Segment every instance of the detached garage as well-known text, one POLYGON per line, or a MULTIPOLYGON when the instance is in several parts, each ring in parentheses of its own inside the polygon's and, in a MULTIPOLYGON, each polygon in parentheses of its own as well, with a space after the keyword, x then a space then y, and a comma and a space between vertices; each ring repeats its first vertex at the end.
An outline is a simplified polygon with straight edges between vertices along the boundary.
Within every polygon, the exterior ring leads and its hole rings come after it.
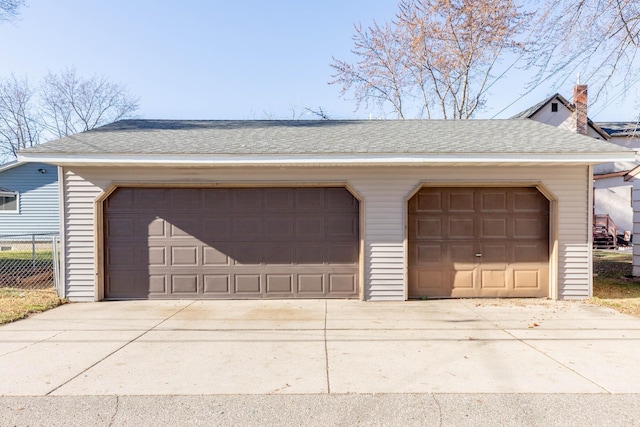
POLYGON ((633 151, 530 120, 426 121, 184 121, 126 120, 21 151, 20 160, 51 163, 59 166, 63 220, 62 263, 65 296, 74 301, 125 299, 357 298, 367 300, 402 300, 414 298, 471 297, 546 297, 564 299, 587 298, 591 293, 591 246, 592 164, 633 159, 633 151))

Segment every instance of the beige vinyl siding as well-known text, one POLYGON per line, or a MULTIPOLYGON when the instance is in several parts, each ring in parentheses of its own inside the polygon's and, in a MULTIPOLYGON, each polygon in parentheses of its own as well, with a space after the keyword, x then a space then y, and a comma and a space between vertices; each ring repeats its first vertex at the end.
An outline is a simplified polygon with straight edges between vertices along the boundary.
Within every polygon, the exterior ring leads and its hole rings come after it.
POLYGON ((633 185, 632 199, 633 209, 633 250, 633 270, 632 272, 633 276, 640 276, 640 177, 635 177, 632 179, 633 185))
POLYGON ((365 284, 364 295, 366 300, 405 300, 404 289, 404 197, 408 188, 411 184, 411 180, 398 173, 398 169, 381 167, 374 171, 370 169, 366 172, 362 170, 362 177, 352 178, 352 184, 363 195, 365 202, 364 240, 365 244, 365 284), (372 172, 379 178, 372 177, 372 172))
POLYGON ((65 257, 67 296, 73 300, 91 300, 95 299, 94 234, 94 206, 96 198, 113 183, 127 183, 252 185, 300 185, 347 184, 361 199, 363 242, 364 297, 368 300, 402 300, 406 298, 405 285, 406 198, 422 183, 465 184, 483 183, 511 185, 515 182, 527 183, 540 182, 558 199, 558 285, 557 296, 562 299, 587 297, 589 292, 589 250, 587 196, 590 183, 587 166, 476 166, 462 165, 458 166, 420 167, 405 166, 399 167, 380 166, 374 167, 253 167, 209 168, 111 167, 67 167, 64 175, 65 205, 65 257))
POLYGON ((555 194, 559 201, 558 206, 558 230, 559 256, 558 281, 559 285, 558 294, 558 299, 582 299, 590 296, 591 280, 591 265, 590 260, 592 252, 590 236, 592 232, 589 227, 592 208, 589 203, 589 193, 592 180, 588 172, 588 167, 583 169, 563 168, 559 173, 559 179, 566 182, 565 186, 558 185, 558 189, 555 194))
POLYGON ((94 202, 102 189, 91 182, 69 170, 68 168, 64 168, 63 175, 64 179, 63 188, 64 200, 64 252, 65 296, 71 301, 93 301, 95 297, 95 279, 94 256, 95 252, 94 229, 94 202))

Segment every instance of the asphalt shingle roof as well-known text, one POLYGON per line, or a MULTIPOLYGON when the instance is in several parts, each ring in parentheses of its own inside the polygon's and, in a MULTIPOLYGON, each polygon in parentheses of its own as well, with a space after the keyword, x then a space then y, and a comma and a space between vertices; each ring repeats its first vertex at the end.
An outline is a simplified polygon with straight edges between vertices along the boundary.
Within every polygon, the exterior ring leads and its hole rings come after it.
POLYGON ((296 121, 203 121, 181 120, 123 120, 99 128, 46 143, 20 151, 23 155, 35 154, 91 156, 113 156, 224 155, 234 156, 253 155, 350 155, 403 154, 430 155, 443 154, 526 154, 619 153, 625 151, 618 146, 530 120, 474 120, 458 121, 442 120, 296 121))

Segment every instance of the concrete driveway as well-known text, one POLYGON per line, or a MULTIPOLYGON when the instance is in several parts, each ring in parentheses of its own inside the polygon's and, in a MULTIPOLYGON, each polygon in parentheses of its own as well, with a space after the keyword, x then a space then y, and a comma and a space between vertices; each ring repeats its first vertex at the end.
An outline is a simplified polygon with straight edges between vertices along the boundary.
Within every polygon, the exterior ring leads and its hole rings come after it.
POLYGON ((578 302, 558 302, 534 300, 453 300, 398 302, 367 302, 336 300, 305 300, 297 301, 141 301, 68 304, 30 318, 0 327, 0 396, 207 395, 397 393, 582 393, 597 394, 640 393, 640 319, 578 302))

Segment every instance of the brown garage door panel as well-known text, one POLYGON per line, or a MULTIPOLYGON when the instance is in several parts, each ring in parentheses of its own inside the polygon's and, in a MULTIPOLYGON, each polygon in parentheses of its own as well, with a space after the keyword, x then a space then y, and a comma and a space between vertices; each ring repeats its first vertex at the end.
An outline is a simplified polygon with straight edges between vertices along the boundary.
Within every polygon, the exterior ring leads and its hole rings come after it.
POLYGON ((353 274, 259 274, 196 274, 182 273, 159 275, 132 274, 128 272, 114 272, 109 275, 106 285, 106 294, 111 298, 139 298, 143 295, 147 298, 236 298, 243 296, 258 298, 267 297, 279 298, 295 296, 306 298, 319 298, 323 297, 350 298, 357 294, 357 277, 353 274))
POLYGON ((359 244, 359 202, 344 188, 175 189, 138 188, 119 188, 105 201, 105 297, 110 299, 129 298, 349 298, 358 296, 359 244))
POLYGON ((167 284, 164 276, 148 276, 142 273, 127 271, 121 271, 119 272, 114 272, 106 277, 105 284, 105 295, 109 295, 112 298, 120 298, 125 299, 146 297, 147 298, 156 295, 163 295, 167 294, 167 284))
POLYGON ((409 297, 531 297, 548 296, 549 252, 549 201, 534 188, 427 188, 421 189, 409 202, 408 230, 409 264, 409 297))

